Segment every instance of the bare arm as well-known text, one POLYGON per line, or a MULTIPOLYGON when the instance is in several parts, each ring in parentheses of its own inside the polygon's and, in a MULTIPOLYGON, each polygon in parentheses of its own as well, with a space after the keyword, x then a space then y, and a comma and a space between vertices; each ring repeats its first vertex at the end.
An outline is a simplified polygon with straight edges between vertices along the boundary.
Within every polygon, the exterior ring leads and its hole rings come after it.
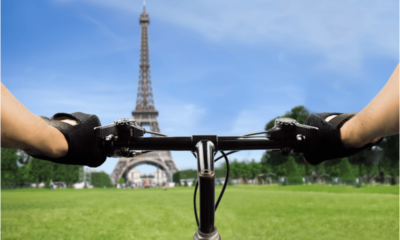
POLYGON ((341 129, 341 136, 345 147, 352 148, 356 148, 361 147, 368 143, 373 143, 379 140, 380 138, 391 135, 399 134, 399 66, 398 64, 393 73, 386 84, 370 103, 353 118, 346 122, 341 129))
POLYGON ((8 148, 15 148, 25 150, 28 154, 35 155, 44 155, 55 158, 64 156, 68 151, 68 144, 62 133, 55 128, 49 125, 38 116, 29 111, 26 107, 15 98, 3 84, 1 84, 1 147, 8 148))

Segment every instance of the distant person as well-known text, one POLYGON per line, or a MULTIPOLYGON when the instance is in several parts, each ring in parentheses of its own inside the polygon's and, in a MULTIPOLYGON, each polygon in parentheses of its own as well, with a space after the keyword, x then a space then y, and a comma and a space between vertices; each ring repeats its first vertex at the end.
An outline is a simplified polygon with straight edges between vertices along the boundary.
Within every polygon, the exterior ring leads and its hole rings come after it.
POLYGON ((367 172, 364 176, 365 182, 368 183, 369 183, 369 176, 367 172))
POLYGON ((384 184, 385 180, 384 182, 384 172, 382 171, 379 172, 379 177, 381 184, 384 184))
POLYGON ((316 183, 318 175, 316 171, 314 170, 312 174, 313 179, 313 183, 316 183))

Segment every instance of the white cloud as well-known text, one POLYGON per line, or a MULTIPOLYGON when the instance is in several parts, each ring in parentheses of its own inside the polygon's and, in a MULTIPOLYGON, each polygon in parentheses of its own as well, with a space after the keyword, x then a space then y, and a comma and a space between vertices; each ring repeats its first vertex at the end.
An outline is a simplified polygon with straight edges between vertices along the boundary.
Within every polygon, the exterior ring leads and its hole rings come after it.
POLYGON ((183 102, 179 100, 164 97, 162 102, 158 103, 156 107, 160 114, 159 118, 159 122, 162 123, 160 127, 163 133, 164 128, 168 134, 176 136, 179 135, 191 135, 195 133, 199 127, 199 123, 206 113, 206 109, 196 105, 189 102, 183 102))
POLYGON ((296 83, 295 84, 291 83, 282 83, 281 86, 274 86, 274 88, 266 90, 270 93, 274 93, 282 96, 281 97, 280 99, 286 99, 286 100, 291 102, 292 106, 304 104, 305 100, 306 93, 305 88, 299 86, 300 84, 295 85, 296 83))
POLYGON ((122 41, 126 40, 119 36, 115 33, 108 27, 99 21, 92 17, 86 14, 83 14, 82 17, 92 23, 96 25, 101 32, 106 36, 110 38, 119 43, 124 42, 122 41))
MULTIPOLYGON (((260 0, 251 2, 240 0, 222 0, 218 1, 206 0, 200 2, 178 1, 165 1, 159 0, 149 3, 147 8, 151 18, 169 22, 196 32, 210 41, 226 44, 227 41, 266 47, 272 43, 280 45, 292 51, 299 51, 308 54, 320 54, 327 59, 316 67, 321 68, 359 68, 363 58, 366 54, 371 53, 388 56, 392 58, 398 58, 398 1, 366 1, 362 0, 356 1, 313 1, 309 0, 301 1, 292 0, 288 1, 264 1, 260 0)), ((87 0, 86 2, 97 6, 137 15, 143 10, 141 4, 127 0, 116 1, 100 0, 87 0)))
POLYGON ((269 86, 265 91, 265 95, 268 96, 269 101, 257 102, 254 104, 252 108, 243 109, 239 110, 234 121, 232 122, 232 126, 230 134, 241 135, 253 132, 263 131, 266 123, 276 117, 284 114, 295 106, 304 105, 306 98, 306 94, 304 88, 288 83, 283 82, 277 86, 269 86))
POLYGON ((238 115, 233 124, 232 130, 231 130, 233 134, 237 135, 241 135, 253 132, 261 131, 264 129, 265 121, 262 117, 263 113, 259 111, 255 110, 243 110, 238 113, 238 115))
POLYGON ((235 119, 232 123, 232 127, 229 135, 242 135, 250 133, 255 132, 263 131, 267 122, 280 115, 282 115, 288 110, 294 106, 289 104, 285 106, 281 104, 277 105, 270 104, 266 104, 262 106, 257 106, 257 108, 251 109, 246 109, 239 111, 235 119))

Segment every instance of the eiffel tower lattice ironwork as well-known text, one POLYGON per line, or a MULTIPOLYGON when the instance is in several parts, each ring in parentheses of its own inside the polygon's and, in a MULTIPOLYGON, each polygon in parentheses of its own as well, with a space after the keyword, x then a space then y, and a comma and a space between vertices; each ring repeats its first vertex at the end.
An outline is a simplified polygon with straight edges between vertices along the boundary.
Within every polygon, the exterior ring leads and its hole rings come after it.
MULTIPOLYGON (((145 12, 145 4, 139 21, 141 26, 140 64, 139 73, 139 79, 137 96, 136 107, 134 111, 132 111, 132 115, 135 120, 140 126, 149 125, 152 132, 160 132, 160 130, 157 118, 158 112, 155 108, 154 103, 150 70, 148 35, 149 15, 145 12)), ((148 153, 132 158, 120 158, 110 177, 113 184, 117 183, 120 178, 124 176, 128 183, 130 178, 127 175, 131 169, 140 164, 151 164, 163 170, 166 174, 169 182, 172 181, 172 174, 178 170, 178 169, 169 151, 156 151, 148 153)))

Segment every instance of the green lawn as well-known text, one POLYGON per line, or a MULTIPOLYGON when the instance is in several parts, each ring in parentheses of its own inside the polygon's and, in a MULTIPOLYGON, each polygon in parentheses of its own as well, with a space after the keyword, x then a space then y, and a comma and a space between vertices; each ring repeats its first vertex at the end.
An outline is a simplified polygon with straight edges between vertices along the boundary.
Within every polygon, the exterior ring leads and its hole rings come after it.
MULTIPOLYGON (((5 190, 1 191, 1 228, 2 239, 139 239, 191 239, 196 229, 192 206, 193 187, 179 187, 166 190, 158 189, 88 189, 80 190, 66 189, 50 191, 46 189, 5 190)), ((224 240, 231 239, 377 239, 399 239, 399 186, 384 186, 355 188, 351 187, 315 185, 293 186, 242 186, 228 186, 216 215, 216 225, 224 240)))

